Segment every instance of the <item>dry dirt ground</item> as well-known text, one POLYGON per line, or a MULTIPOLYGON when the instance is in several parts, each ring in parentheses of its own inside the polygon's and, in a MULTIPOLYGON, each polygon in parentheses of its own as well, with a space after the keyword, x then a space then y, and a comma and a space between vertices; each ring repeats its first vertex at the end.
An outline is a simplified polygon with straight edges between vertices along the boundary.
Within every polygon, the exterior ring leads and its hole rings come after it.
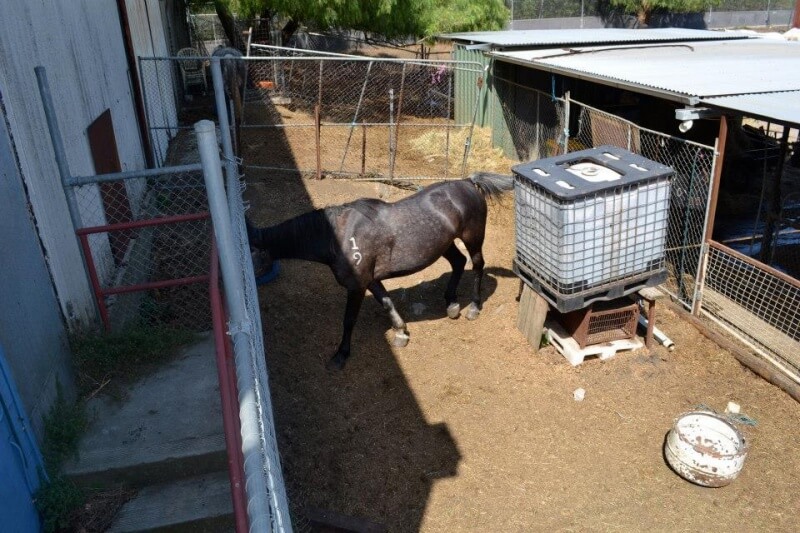
MULTIPOLYGON (((675 350, 621 352, 608 361, 589 360, 574 368, 550 346, 536 353, 516 327, 518 281, 510 269, 515 244, 511 197, 504 204, 491 206, 484 253, 487 265, 482 316, 474 322, 446 318, 443 295, 448 269, 443 259, 420 273, 385 283, 410 329, 411 343, 405 348, 391 348, 391 326, 381 307, 373 299, 366 299, 353 337, 353 355, 344 371, 330 374, 323 366, 339 344, 345 295, 325 266, 299 261, 283 261, 278 279, 259 288, 279 445, 290 497, 295 505, 316 507, 381 523, 390 531, 796 531, 800 502, 800 404, 740 365, 734 358, 662 305, 656 323, 676 344, 675 350), (757 425, 740 425, 751 446, 741 476, 725 488, 710 489, 689 484, 670 470, 662 455, 663 440, 677 415, 702 405, 721 411, 734 400, 757 425), (574 389, 586 389, 583 402, 573 400, 574 389)), ((247 172, 252 217, 260 224, 276 222, 312 208, 342 203, 360 197, 380 197, 392 202, 409 192, 371 183, 313 179, 252 169, 247 172)), ((466 273, 460 293, 465 306, 471 275, 466 273)))
MULTIPOLYGON (((551 346, 536 352, 516 327, 519 281, 511 270, 514 247, 513 197, 491 206, 484 252, 487 265, 483 312, 477 321, 447 319, 443 294, 450 266, 442 259, 420 273, 385 282, 399 311, 408 323, 411 339, 407 348, 392 348, 390 323, 379 303, 366 299, 353 337, 353 353, 344 371, 330 374, 324 367, 340 341, 345 294, 326 266, 300 261, 282 260, 278 279, 259 288, 277 436, 290 498, 297 511, 307 506, 361 518, 384 525, 388 531, 796 531, 800 505, 800 405, 788 395, 741 366, 736 359, 662 304, 655 324, 676 343, 674 352, 657 345, 652 351, 621 352, 607 361, 589 360, 574 368, 551 346), (667 466, 662 451, 665 436, 678 415, 703 405, 722 412, 732 400, 757 424, 739 426, 751 445, 741 476, 723 489, 702 488, 684 481, 667 466), (577 388, 587 390, 583 402, 572 399, 577 388)), ((393 202, 411 192, 375 183, 313 178, 293 172, 264 170, 264 166, 313 169, 316 154, 313 136, 298 130, 244 130, 241 141, 252 218, 261 225, 275 223, 309 210, 371 196, 393 202)), ((401 145, 397 165, 412 168, 426 159, 401 145)), ((502 171, 489 156, 476 159, 471 169, 502 171)), ((380 162, 385 142, 370 142, 367 157, 380 162)), ((461 282, 461 304, 466 307, 472 276, 469 271, 461 282)), ((296 113, 284 108, 274 110, 286 124, 296 119, 296 113)), ((325 137, 321 159, 327 169, 325 148, 336 148, 334 137, 325 137)), ((303 531, 308 525, 298 511, 294 528, 303 531)), ((357 149, 347 165, 360 166, 357 149)), ((342 150, 333 149, 337 164, 342 150)))

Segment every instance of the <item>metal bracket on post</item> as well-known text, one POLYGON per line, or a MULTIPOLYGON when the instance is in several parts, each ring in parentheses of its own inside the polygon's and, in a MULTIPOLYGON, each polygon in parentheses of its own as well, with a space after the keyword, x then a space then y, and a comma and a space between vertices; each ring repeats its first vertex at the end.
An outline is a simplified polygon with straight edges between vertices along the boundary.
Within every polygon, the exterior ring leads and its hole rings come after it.
POLYGON ((691 313, 696 316, 700 316, 700 312, 702 307, 702 298, 708 260, 709 250, 709 246, 708 242, 704 242, 700 248, 700 260, 697 278, 696 276, 695 288, 693 296, 691 313))
POLYGON ((249 336, 252 332, 252 322, 248 320, 244 320, 235 324, 232 320, 228 324, 228 335, 232 337, 238 334, 244 334, 249 336))

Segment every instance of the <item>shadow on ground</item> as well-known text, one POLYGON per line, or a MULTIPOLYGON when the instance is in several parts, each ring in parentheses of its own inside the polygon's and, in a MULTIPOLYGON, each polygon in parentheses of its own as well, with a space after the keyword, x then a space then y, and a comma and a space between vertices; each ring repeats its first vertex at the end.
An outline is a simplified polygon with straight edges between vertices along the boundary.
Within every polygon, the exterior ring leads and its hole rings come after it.
MULTIPOLYGON (((277 437, 296 528, 302 530, 306 524, 302 509, 310 506, 380 523, 391 531, 419 531, 434 481, 455 475, 461 456, 446 424, 427 422, 387 340, 388 317, 373 299, 365 300, 353 338, 353 354, 343 372, 329 373, 324 367, 340 341, 346 294, 326 266, 300 261, 285 261, 277 279, 259 289, 277 437)), ((245 194, 252 207, 248 214, 259 225, 274 223, 314 208, 299 173, 247 170, 248 189, 245 194)), ((425 300, 429 313, 444 317, 443 278, 430 285, 409 288, 413 298, 425 300)), ((269 148, 285 160, 292 153, 285 139, 270 133, 269 148)), ((259 130, 247 130, 243 135, 243 146, 258 145, 259 130)), ((484 295, 492 293, 496 284, 491 276, 485 276, 484 295)), ((243 153, 245 165, 264 156, 243 153)), ((468 272, 462 281, 462 296, 473 278, 468 272)), ((412 314, 402 309, 405 319, 414 321, 412 314)), ((495 275, 512 275, 506 271, 495 275)))

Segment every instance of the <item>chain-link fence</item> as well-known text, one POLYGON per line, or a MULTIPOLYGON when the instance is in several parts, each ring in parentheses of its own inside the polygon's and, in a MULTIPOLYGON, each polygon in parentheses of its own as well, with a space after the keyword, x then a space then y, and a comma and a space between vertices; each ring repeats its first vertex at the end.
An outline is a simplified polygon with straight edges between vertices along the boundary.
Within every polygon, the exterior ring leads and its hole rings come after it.
POLYGON ((311 57, 297 51, 296 55, 248 61, 248 71, 251 82, 246 93, 242 138, 246 145, 248 138, 277 138, 288 145, 290 152, 275 150, 271 161, 258 161, 254 154, 241 153, 247 164, 260 165, 274 169, 360 177, 399 178, 445 178, 464 175, 472 131, 472 123, 453 121, 453 75, 456 69, 479 71, 480 65, 445 61, 419 61, 334 57, 311 57))
POLYGON ((577 130, 571 133, 571 148, 591 147, 606 144, 618 146, 670 167, 674 170, 671 187, 667 235, 665 250, 667 264, 670 275, 665 286, 666 290, 687 306, 691 306, 694 299, 702 245, 705 237, 707 208, 710 190, 714 157, 714 148, 646 129, 611 114, 571 101, 570 112, 577 117, 577 130))
MULTIPOLYGON (((761 252, 755 234, 765 232, 764 220, 772 217, 775 221, 771 252, 766 259, 774 268, 727 247, 709 240, 708 218, 712 182, 716 161, 716 149, 645 128, 611 114, 571 100, 562 100, 496 77, 491 81, 498 97, 493 113, 493 136, 506 153, 513 157, 530 160, 607 144, 621 147, 673 168, 665 255, 669 276, 663 288, 688 309, 697 309, 742 340, 794 380, 800 382, 800 283, 797 278, 800 243, 800 177, 793 168, 784 169, 779 212, 769 213, 768 183, 777 164, 777 152, 773 144, 760 141, 746 144, 750 149, 736 152, 748 161, 732 159, 728 164, 727 180, 718 204, 720 209, 743 210, 742 197, 748 202, 746 212, 751 216, 732 220, 746 225, 747 242, 757 244, 749 250, 754 257, 761 252), (738 191, 735 177, 738 173, 745 189, 738 191), (762 183, 755 179, 757 168, 763 168, 762 183)), ((734 235, 734 243, 743 242, 734 235)))
MULTIPOLYGON (((292 524, 277 444, 267 367, 265 358, 260 308, 244 215, 243 186, 233 154, 232 138, 228 133, 226 112, 220 107, 220 133, 225 161, 225 180, 223 180, 217 137, 213 122, 200 120, 195 127, 205 179, 209 193, 210 207, 220 254, 220 262, 230 320, 228 325, 234 348, 239 397, 239 411, 246 492, 250 532, 273 531, 292 532, 292 524)), ((212 68, 214 77, 222 78, 221 68, 212 68)), ((215 85, 220 86, 223 80, 217 79, 215 85)))
POLYGON ((132 326, 164 326, 204 331, 210 329, 210 310, 208 296, 208 283, 210 229, 205 191, 199 169, 179 168, 139 177, 135 174, 114 180, 91 177, 77 178, 73 190, 81 221, 76 231, 81 241, 100 313, 107 329, 117 330, 132 326))
MULTIPOLYGON (((551 19, 561 19, 562 27, 575 27, 562 19, 581 19, 592 17, 612 22, 616 25, 636 26, 636 18, 633 10, 626 10, 607 1, 597 0, 505 0, 506 6, 509 10, 512 29, 530 29, 524 22, 551 19)), ((789 18, 775 14, 791 13, 795 5, 795 0, 723 0, 715 5, 702 6, 692 12, 675 14, 665 9, 653 9, 654 23, 659 26, 670 26, 669 22, 681 21, 693 25, 700 25, 705 21, 713 20, 716 14, 727 12, 727 16, 720 17, 720 21, 731 20, 738 20, 743 23, 749 21, 751 25, 785 24, 789 18), (747 18, 735 15, 747 13, 747 18)))
MULTIPOLYGON (((563 100, 557 99, 550 95, 500 77, 494 76, 492 82, 494 101, 498 104, 492 115, 492 139, 494 144, 502 149, 504 154, 517 161, 529 161, 554 156, 564 152, 564 143, 568 139, 565 135, 565 108, 563 100)), ((574 143, 571 149, 580 149, 574 143)))
MULTIPOLYGON (((470 171, 469 160, 474 141, 473 112, 460 122, 454 119, 453 77, 456 71, 481 72, 480 64, 460 62, 309 56, 307 51, 291 56, 248 57, 240 60, 246 64, 247 80, 243 88, 242 114, 233 113, 239 120, 234 130, 235 144, 246 167, 324 175, 385 179, 443 179, 463 176, 470 171)), ((180 72, 186 62, 197 58, 141 58, 140 63, 149 131, 157 161, 165 161, 169 155, 170 140, 197 119, 214 118, 213 96, 203 86, 187 87, 180 85, 180 72), (162 91, 165 76, 178 86, 176 90, 162 91), (180 105, 179 113, 164 112, 174 107, 176 98, 180 105)))

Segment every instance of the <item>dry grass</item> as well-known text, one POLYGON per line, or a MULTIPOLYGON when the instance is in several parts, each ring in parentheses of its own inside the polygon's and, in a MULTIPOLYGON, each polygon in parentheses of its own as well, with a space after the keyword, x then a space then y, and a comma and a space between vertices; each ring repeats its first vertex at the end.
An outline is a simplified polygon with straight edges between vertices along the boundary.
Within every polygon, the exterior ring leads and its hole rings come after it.
MULTIPOLYGON (((470 134, 470 128, 460 128, 451 130, 448 137, 448 131, 444 128, 428 130, 411 138, 408 143, 416 155, 429 161, 444 161, 448 156, 446 149, 449 143, 448 173, 458 175, 461 171, 463 160, 463 149, 470 134)), ((468 168, 472 170, 482 170, 501 173, 509 173, 511 166, 518 162, 507 157, 500 148, 493 147, 491 129, 476 127, 472 130, 472 136, 468 164, 468 168)))

